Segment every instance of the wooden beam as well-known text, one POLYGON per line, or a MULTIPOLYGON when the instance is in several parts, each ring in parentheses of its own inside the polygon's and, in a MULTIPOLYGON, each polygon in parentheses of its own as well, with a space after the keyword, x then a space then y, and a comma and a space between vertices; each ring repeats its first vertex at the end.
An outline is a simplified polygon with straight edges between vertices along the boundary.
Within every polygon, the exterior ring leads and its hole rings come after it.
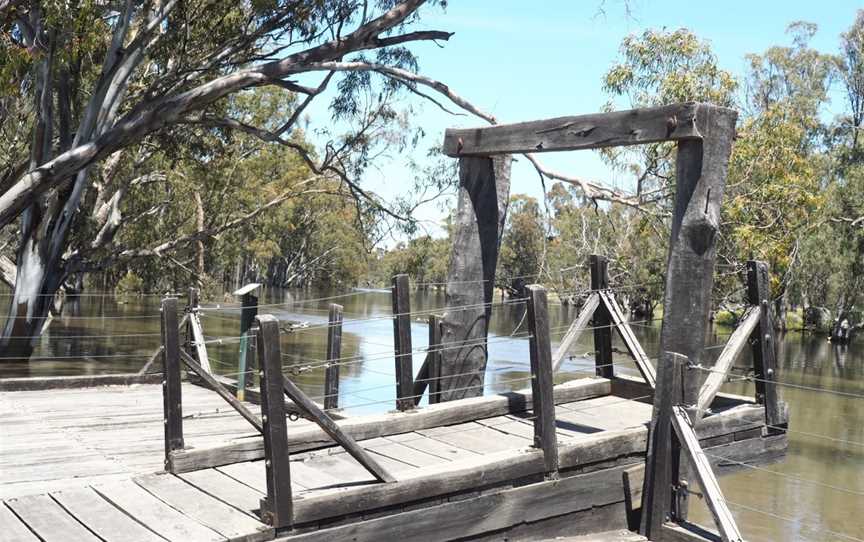
POLYGON ((699 393, 697 408, 697 419, 701 419, 710 406, 726 379, 728 372, 747 344, 749 339, 759 323, 761 318, 761 312, 759 306, 752 306, 747 309, 738 326, 728 340, 724 348, 702 386, 699 393))
POLYGON ((760 317, 758 329, 754 338, 752 352, 754 365, 756 396, 757 402, 765 405, 766 411, 766 424, 776 427, 784 426, 788 421, 784 415, 785 411, 777 388, 776 339, 769 301, 770 297, 768 268, 766 263, 751 260, 747 262, 748 298, 750 304, 758 306, 760 310, 760 317))
POLYGON ((720 487, 708 461, 702 450, 687 413, 683 407, 674 405, 672 415, 672 424, 677 435, 683 451, 693 467, 703 493, 704 499, 713 517, 723 542, 740 542, 743 538, 730 511, 727 506, 720 487))
POLYGON ((163 347, 162 351, 163 359, 163 378, 162 382, 164 423, 165 464, 168 465, 172 452, 184 449, 182 409, 182 400, 179 335, 177 321, 177 298, 167 298, 162 300, 161 309, 161 330, 163 347))
POLYGON ((732 110, 702 103, 680 103, 670 105, 613 112, 561 117, 550 119, 469 129, 448 129, 445 134, 443 152, 450 157, 483 156, 589 149, 677 140, 700 140, 710 131, 713 116, 735 114, 732 110))
POLYGON ((163 375, 159 373, 148 373, 144 374, 132 373, 72 376, 32 377, 17 377, 0 379, 0 392, 17 391, 32 391, 56 389, 84 388, 117 385, 127 386, 137 384, 160 384, 163 380, 163 375))
POLYGON ((325 395, 323 403, 324 410, 338 409, 339 397, 340 361, 342 349, 341 348, 342 336, 343 306, 334 303, 329 306, 328 329, 327 356, 327 365, 325 371, 325 382, 324 391, 325 395))
POLYGON ((402 411, 412 409, 415 405, 411 396, 413 392, 413 366, 412 351, 410 295, 409 277, 405 274, 400 274, 392 277, 392 307, 394 318, 393 324, 394 330, 395 365, 397 409, 402 411))
POLYGON ((203 369, 189 354, 184 351, 180 351, 180 356, 185 365, 206 382, 206 384, 220 396, 258 431, 263 433, 263 426, 261 420, 256 416, 211 374, 203 369))
POLYGON ((582 333, 588 326, 599 304, 599 297, 596 292, 590 294, 582 308, 577 319, 573 321, 561 341, 553 356, 553 371, 557 371, 563 363, 567 356, 568 351, 578 340, 582 333))
POLYGON ((546 477, 556 478, 558 473, 557 430, 555 420, 555 410, 551 356, 551 343, 546 289, 539 285, 530 285, 526 288, 528 293, 527 310, 527 318, 530 334, 529 343, 534 422, 534 446, 543 450, 546 477))
POLYGON ((293 499, 291 485, 289 450, 287 436, 287 421, 284 408, 282 362, 279 325, 277 319, 271 315, 258 315, 256 319, 259 329, 257 336, 257 348, 262 377, 260 389, 265 457, 265 469, 267 496, 261 500, 261 520, 276 528, 291 526, 293 522, 293 499))
MULTIPOLYGON (((340 428, 356 440, 362 440, 454 424, 528 410, 533 401, 532 393, 529 389, 430 405, 410 412, 393 412, 346 419, 338 423, 340 428)), ((260 438, 251 438, 229 444, 178 451, 173 454, 168 470, 175 473, 185 472, 242 461, 249 461, 263 457, 263 445, 260 438)), ((555 386, 555 404, 561 404, 610 394, 610 384, 608 380, 593 377, 569 381, 555 386)), ((289 447, 294 451, 310 450, 332 445, 334 441, 320 428, 316 426, 289 433, 289 447)))
POLYGON ((624 318, 619 306, 610 292, 599 292, 600 298, 608 312, 616 329, 645 381, 652 389, 656 387, 656 372, 651 362, 632 330, 629 324, 624 318))
POLYGON ((686 357, 676 353, 666 352, 659 362, 659 366, 667 369, 661 372, 656 395, 660 400, 658 409, 651 422, 649 446, 650 453, 646 459, 646 472, 643 492, 642 533, 651 540, 660 540, 660 533, 663 523, 672 516, 673 504, 672 500, 673 486, 678 484, 677 460, 671 419, 674 405, 680 404, 682 397, 682 371, 688 362, 686 357))
MULTIPOLYGON (((595 367, 597 376, 608 378, 612 378, 614 374, 612 351, 612 340, 611 317, 605 303, 601 303, 594 312, 593 326, 595 367)), ((589 262, 591 281, 591 290, 601 295, 601 301, 605 289, 609 288, 608 279, 608 261, 605 257, 598 255, 590 255, 589 262)))
POLYGON ((505 156, 492 159, 485 157, 462 158, 459 162, 459 187, 457 207, 453 222, 451 256, 448 270, 445 300, 446 309, 442 319, 442 336, 440 398, 441 402, 482 395, 487 359, 486 339, 491 315, 497 262, 509 199, 511 157, 505 156))

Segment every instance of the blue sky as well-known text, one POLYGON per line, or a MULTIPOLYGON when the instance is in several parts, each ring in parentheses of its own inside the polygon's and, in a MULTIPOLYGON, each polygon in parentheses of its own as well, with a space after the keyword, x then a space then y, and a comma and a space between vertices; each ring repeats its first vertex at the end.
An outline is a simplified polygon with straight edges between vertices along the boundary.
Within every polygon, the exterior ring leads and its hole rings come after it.
MULTIPOLYGON (((456 32, 442 47, 429 43, 412 47, 419 57, 421 73, 446 83, 456 92, 497 117, 500 122, 512 122, 598 111, 610 98, 602 92, 602 76, 619 57, 619 46, 624 36, 651 28, 688 28, 711 44, 721 66, 739 77, 745 73, 747 54, 764 52, 769 46, 790 44, 786 26, 797 19, 816 23, 820 28, 811 45, 825 53, 837 53, 840 34, 851 25, 857 9, 864 8, 862 0, 792 0, 782 1, 766 0, 703 2, 676 0, 630 0, 630 14, 626 12, 622 0, 548 0, 531 2, 512 0, 451 1, 446 9, 425 7, 417 29, 435 29, 456 32)), ((542 156, 554 169, 626 188, 630 181, 626 174, 610 171, 593 152, 585 151, 542 156)), ((362 182, 387 200, 411 188, 412 182, 405 156, 392 155, 379 160, 362 182)), ((484 125, 479 119, 449 116, 431 104, 425 104, 412 121, 424 127, 428 138, 419 146, 422 150, 442 140, 444 128, 484 125)), ((514 165, 511 193, 526 193, 536 197, 543 197, 538 175, 524 160, 514 165)), ((417 213, 433 234, 444 213, 435 205, 427 205, 417 213)), ((324 100, 309 110, 315 126, 328 116, 324 100)), ((831 109, 839 111, 843 107, 842 96, 836 91, 831 109)), ((419 160, 423 151, 414 154, 419 160)))

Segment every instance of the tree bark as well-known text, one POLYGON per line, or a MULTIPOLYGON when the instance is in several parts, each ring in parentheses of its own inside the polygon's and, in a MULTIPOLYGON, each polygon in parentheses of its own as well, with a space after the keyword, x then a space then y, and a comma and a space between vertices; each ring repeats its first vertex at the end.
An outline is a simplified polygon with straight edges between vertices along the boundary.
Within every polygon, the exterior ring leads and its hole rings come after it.
POLYGON ((486 340, 494 291, 494 281, 498 255, 509 200, 511 156, 494 157, 468 157, 460 159, 459 190, 457 212, 455 216, 451 258, 446 289, 446 311, 442 320, 441 385, 441 400, 446 401, 482 395, 488 354, 486 340))

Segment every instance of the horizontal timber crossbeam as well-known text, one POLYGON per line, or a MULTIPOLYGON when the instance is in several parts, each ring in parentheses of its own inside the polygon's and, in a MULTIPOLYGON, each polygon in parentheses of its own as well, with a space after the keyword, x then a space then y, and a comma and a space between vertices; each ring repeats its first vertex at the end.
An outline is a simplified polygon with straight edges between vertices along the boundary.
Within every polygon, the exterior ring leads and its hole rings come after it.
POLYGON ((651 143, 663 141, 701 140, 713 111, 726 109, 714 105, 689 102, 656 107, 557 118, 519 123, 467 129, 447 129, 442 152, 451 157, 496 155, 589 149, 651 143))

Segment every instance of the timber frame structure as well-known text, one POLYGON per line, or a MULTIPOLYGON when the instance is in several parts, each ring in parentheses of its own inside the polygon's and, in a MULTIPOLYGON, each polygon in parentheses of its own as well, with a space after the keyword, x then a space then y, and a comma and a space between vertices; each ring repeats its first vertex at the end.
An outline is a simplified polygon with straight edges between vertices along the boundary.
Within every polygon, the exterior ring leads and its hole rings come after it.
MULTIPOLYGON (((315 542, 323 540, 534 540, 606 532, 599 540, 618 542, 642 540, 699 542, 744 540, 714 477, 742 465, 779 459, 785 454, 787 415, 779 396, 766 267, 762 262, 748 262, 748 310, 715 364, 709 367, 704 354, 714 268, 716 235, 736 117, 732 109, 691 103, 447 132, 443 149, 460 160, 460 190, 452 260, 443 315, 411 311, 408 276, 396 275, 392 287, 396 410, 382 414, 350 416, 339 410, 339 366, 356 361, 341 356, 343 313, 336 303, 329 306, 323 404, 318 404, 301 390, 283 364, 282 327, 274 315, 260 314, 253 284, 234 293, 241 298, 237 379, 211 373, 196 291, 191 290, 183 319, 175 296, 162 300, 162 385, 142 384, 134 392, 145 398, 163 398, 156 431, 164 434, 164 471, 106 483, 95 478, 72 490, 6 498, 0 504, 0 532, 44 532, 43 540, 79 533, 81 540, 120 542, 123 532, 140 534, 140 539, 256 541, 315 542), (554 352, 546 289, 529 284, 525 300, 530 362, 525 390, 482 396, 493 281, 509 190, 510 154, 598 148, 669 140, 678 142, 675 209, 672 224, 659 358, 655 369, 626 320, 609 285, 605 258, 591 256, 591 294, 554 352), (554 379, 576 338, 594 322, 595 375, 554 385, 554 379), (748 344, 753 351, 756 398, 718 393, 735 360, 748 344), (687 522, 688 480, 698 482, 717 529, 707 529, 687 522), (429 319, 429 336, 424 364, 414 377, 411 322, 421 315, 429 319), (225 401, 232 409, 213 423, 183 414, 184 398, 203 404, 202 394, 219 406, 225 401), (615 374, 612 353, 612 330, 620 335, 642 378, 615 374), (258 375, 258 389, 245 377, 258 375), (51 522, 41 519, 51 509, 51 522)), ((76 405, 88 397, 81 391, 73 396, 76 405)), ((121 426, 138 415, 116 419, 121 426)))

